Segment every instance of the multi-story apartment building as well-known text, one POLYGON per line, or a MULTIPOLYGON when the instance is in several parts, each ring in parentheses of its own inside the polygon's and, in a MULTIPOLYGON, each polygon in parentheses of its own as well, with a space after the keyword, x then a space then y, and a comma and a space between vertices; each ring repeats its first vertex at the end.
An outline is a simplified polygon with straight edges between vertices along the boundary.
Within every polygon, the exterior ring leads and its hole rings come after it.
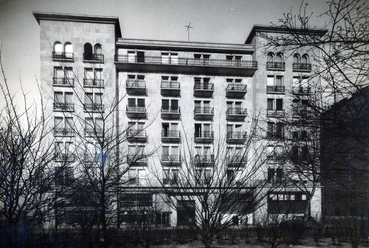
MULTIPOLYGON (((260 137, 255 138, 255 142, 269 147, 264 154, 268 160, 257 179, 267 181, 265 189, 268 195, 266 207, 263 211, 269 214, 279 214, 320 215, 320 188, 305 170, 291 170, 293 164, 312 164, 308 160, 308 141, 312 134, 301 125, 286 124, 292 119, 302 119, 307 110, 305 104, 312 89, 306 83, 312 69, 312 55, 308 49, 301 48, 300 53, 288 54, 265 47, 265 40, 259 33, 282 34, 285 30, 260 26, 255 26, 244 44, 225 44, 196 42, 125 39, 121 34, 118 18, 59 14, 33 13, 40 25, 40 47, 42 88, 49 99, 47 110, 54 119, 53 136, 56 150, 55 165, 66 163, 71 169, 66 173, 77 175, 75 169, 79 166, 81 155, 74 152, 83 146, 87 155, 84 161, 92 161, 103 167, 106 160, 113 160, 127 170, 120 186, 120 193, 117 197, 119 218, 122 223, 134 204, 138 208, 150 208, 159 200, 152 189, 169 185, 171 180, 175 179, 183 161, 183 147, 191 148, 195 163, 201 163, 202 171, 210 170, 214 161, 214 146, 224 145, 228 151, 235 151, 243 147, 253 122, 258 119, 260 137), (114 140, 114 148, 97 148, 105 141, 114 140), (290 147, 295 159, 286 160, 287 148, 290 155, 290 147), (291 113, 293 104, 295 113, 291 113)), ((161 218, 167 224, 176 225, 177 215, 171 208, 165 207, 161 218)), ((323 31, 311 31, 321 36, 323 31)), ((255 221, 255 216, 248 221, 255 221)))

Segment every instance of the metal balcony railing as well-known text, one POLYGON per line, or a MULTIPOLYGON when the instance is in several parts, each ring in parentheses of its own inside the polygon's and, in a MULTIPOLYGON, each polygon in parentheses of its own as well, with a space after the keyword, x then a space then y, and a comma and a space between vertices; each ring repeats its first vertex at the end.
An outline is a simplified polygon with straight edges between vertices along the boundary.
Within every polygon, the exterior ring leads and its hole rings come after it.
POLYGON ((101 88, 105 87, 104 86, 104 81, 103 79, 93 78, 84 78, 83 81, 84 87, 101 88))
POLYGON ((180 156, 178 155, 163 155, 162 154, 161 159, 162 164, 167 165, 179 165, 181 162, 180 156))
POLYGON ((267 62, 267 69, 272 70, 285 70, 285 62, 267 62))
POLYGON ((285 91, 285 86, 267 86, 267 93, 283 93, 284 95, 285 91))
POLYGON ((214 139, 214 132, 212 131, 204 131, 200 133, 195 133, 194 136, 195 142, 198 143, 212 143, 214 139))
POLYGON ((285 115, 285 111, 283 110, 272 110, 268 109, 267 112, 267 117, 284 117, 285 115))
POLYGON ((74 78, 62 77, 53 77, 53 86, 57 86, 70 87, 74 87, 74 78))
POLYGON ((246 140, 246 134, 248 134, 244 131, 245 132, 228 132, 227 135, 227 143, 232 143, 241 144, 245 142, 246 140))
POLYGON ((115 55, 115 61, 119 63, 129 63, 148 64, 169 65, 192 66, 216 67, 253 69, 257 69, 257 61, 247 60, 238 60, 216 59, 206 59, 184 58, 169 59, 166 57, 156 56, 134 57, 126 55, 115 55))
POLYGON ((194 158, 194 162, 195 166, 202 167, 213 166, 215 161, 214 160, 214 155, 208 154, 210 155, 196 155, 194 158))
POLYGON ((54 128, 54 136, 74 136, 75 134, 73 129, 71 128, 56 128, 58 127, 54 128))
POLYGON ((164 142, 179 142, 181 139, 180 131, 176 130, 175 131, 171 130, 163 130, 161 134, 162 140, 164 142))
POLYGON ((74 110, 74 103, 54 103, 53 106, 54 111, 58 111, 73 112, 74 110))
POLYGON ((89 104, 84 104, 84 110, 87 112, 102 112, 104 110, 104 106, 103 104, 99 104, 91 103, 89 104))
POLYGON ((52 60, 55 61, 62 61, 73 62, 74 60, 74 53, 58 52, 52 52, 52 60))
POLYGON ((229 83, 226 89, 226 97, 229 97, 240 98, 244 97, 247 92, 247 86, 246 84, 236 83, 229 83))
POLYGON ((309 63, 293 63, 293 71, 311 71, 312 67, 313 66, 309 63))
POLYGON ((246 118, 247 114, 247 109, 245 108, 228 108, 226 112, 226 118, 227 120, 238 121, 242 121, 246 118))
POLYGON ((139 129, 128 129, 127 135, 127 139, 128 141, 145 142, 147 139, 147 135, 145 130, 139 129))
POLYGON ((180 94, 180 83, 176 81, 162 81, 161 84, 161 94, 165 96, 179 96, 180 94))
POLYGON ((102 137, 103 135, 103 130, 100 128, 85 128, 84 132, 85 136, 91 137, 93 136, 102 137))
POLYGON ((83 57, 84 62, 95 63, 104 63, 104 55, 102 54, 89 53, 85 53, 84 52, 83 57))

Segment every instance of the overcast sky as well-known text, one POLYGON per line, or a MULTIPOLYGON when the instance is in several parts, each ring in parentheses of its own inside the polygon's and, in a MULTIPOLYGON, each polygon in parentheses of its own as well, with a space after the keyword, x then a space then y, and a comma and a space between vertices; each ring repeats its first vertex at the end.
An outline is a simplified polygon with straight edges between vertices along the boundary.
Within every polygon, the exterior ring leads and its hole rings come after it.
MULTIPOLYGON (((13 92, 19 94, 20 79, 28 95, 33 98, 37 91, 36 82, 40 75, 39 40, 39 26, 32 13, 34 11, 41 12, 68 13, 119 17, 122 35, 125 38, 187 41, 186 25, 191 24, 191 41, 226 43, 244 43, 253 25, 258 24, 268 25, 272 22, 276 24, 283 14, 292 11, 297 14, 302 0, 0 0, 0 43, 2 47, 2 60, 7 78, 13 92)), ((319 18, 314 19, 324 10, 325 0, 305 0, 309 5, 308 11, 313 13, 314 22, 319 28, 319 18)), ((0 107, 3 101, 0 97, 0 107)))

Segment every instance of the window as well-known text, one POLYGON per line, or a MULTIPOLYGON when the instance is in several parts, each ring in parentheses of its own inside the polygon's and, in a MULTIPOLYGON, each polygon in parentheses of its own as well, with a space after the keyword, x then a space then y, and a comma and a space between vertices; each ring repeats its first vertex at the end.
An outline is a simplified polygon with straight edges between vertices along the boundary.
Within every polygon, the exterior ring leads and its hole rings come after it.
POLYGON ((84 110, 87 111, 96 112, 103 111, 103 106, 102 102, 103 94, 101 93, 85 93, 85 99, 84 110))
POLYGON ((102 87, 104 86, 104 82, 101 68, 85 68, 84 73, 84 86, 87 87, 102 87))
POLYGON ((73 92, 54 92, 54 111, 74 111, 73 94, 73 92))
POLYGON ((283 99, 276 99, 276 110, 283 110, 283 99))
POLYGON ((211 129, 211 125, 209 124, 202 124, 199 123, 195 124, 195 138, 210 137, 214 136, 213 135, 211 129))
POLYGON ((161 55, 162 60, 162 64, 178 64, 178 53, 174 52, 162 52, 161 55))
POLYGON ((61 43, 59 42, 55 42, 54 45, 54 54, 57 56, 61 56, 63 53, 63 47, 61 43))
POLYGON ((163 137, 179 138, 180 136, 180 134, 178 128, 178 123, 162 123, 162 137, 163 137))
POLYGON ((94 48, 96 56, 97 55, 101 55, 102 53, 102 45, 98 43, 96 44, 95 44, 94 48))
POLYGON ((285 89, 283 81, 283 76, 273 75, 274 76, 271 75, 267 76, 267 93, 284 93, 285 91, 285 89))
POLYGON ((85 135, 89 136, 93 135, 94 136, 99 136, 103 135, 103 132, 104 122, 102 118, 98 118, 86 117, 85 120, 85 135))
POLYGON ((74 56, 73 51, 73 47, 71 43, 70 42, 66 42, 63 47, 61 42, 58 41, 54 43, 54 44, 52 56, 53 61, 64 61, 73 62, 74 56))
POLYGON ((167 162, 178 162, 179 160, 179 147, 177 146, 162 146, 162 161, 167 162))
POLYGON ((72 136, 74 135, 73 122, 73 117, 54 117, 54 136, 72 136))
POLYGON ((267 110, 273 110, 274 108, 274 99, 267 99, 267 110))
POLYGON ((74 150, 72 142, 67 142, 57 141, 59 142, 55 142, 54 147, 55 154, 54 155, 54 160, 57 162, 73 162, 75 159, 75 157, 73 153, 74 150))
POLYGON ((277 184, 284 182, 283 181, 283 169, 281 168, 268 168, 268 183, 277 184))
POLYGON ((55 179, 55 185, 58 186, 66 186, 71 184, 74 178, 73 170, 72 167, 64 167, 66 166, 61 167, 57 166, 59 167, 55 167, 54 175, 55 179))
POLYGON ((209 65, 209 62, 210 54, 194 54, 194 57, 195 65, 209 65))
POLYGON ((268 122, 267 125, 267 137, 272 138, 283 138, 284 136, 284 124, 282 123, 277 122, 277 123, 272 122, 268 122))
POLYGON ((131 107, 145 107, 145 99, 129 98, 128 99, 128 106, 131 107))
POLYGON ((130 163, 132 165, 145 166, 147 163, 147 159, 145 153, 145 146, 143 145, 129 145, 128 148, 128 163, 130 163))
POLYGON ((291 152, 291 159, 293 162, 297 162, 299 158, 299 147, 297 146, 293 146, 291 152))
POLYGON ((179 171, 176 169, 164 169, 163 172, 163 183, 166 184, 176 184, 178 181, 179 171))
MULTIPOLYGON (((128 173, 128 183, 132 185, 142 185, 143 182, 145 177, 145 170, 141 169, 129 169, 127 175, 128 173)), ((142 206, 146 205, 149 203, 151 207, 152 203, 152 200, 148 201, 142 202, 142 206)))
POLYGON ((226 59, 228 62, 229 63, 233 66, 241 66, 241 64, 242 56, 240 55, 226 55, 226 59))
POLYGON ((68 58, 73 58, 73 47, 71 43, 70 42, 66 42, 68 43, 65 43, 64 52, 65 50, 65 57, 68 58))
POLYGON ((177 202, 177 224, 178 226, 185 225, 194 221, 195 221, 195 201, 191 200, 181 200, 177 202))
POLYGON ((171 112, 171 110, 174 110, 176 113, 179 109, 179 107, 178 100, 176 99, 162 99, 162 111, 166 111, 171 112))
POLYGON ((73 69, 72 67, 68 67, 56 66, 58 67, 54 67, 54 72, 53 83, 54 85, 67 86, 74 86, 74 76, 73 69))

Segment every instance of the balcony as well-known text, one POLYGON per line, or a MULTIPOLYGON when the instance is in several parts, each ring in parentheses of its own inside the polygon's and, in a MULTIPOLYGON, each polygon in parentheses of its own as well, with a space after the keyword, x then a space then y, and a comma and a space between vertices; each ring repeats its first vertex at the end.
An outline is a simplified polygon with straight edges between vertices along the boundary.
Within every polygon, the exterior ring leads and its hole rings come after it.
POLYGON ((74 112, 74 104, 72 103, 54 103, 53 105, 53 109, 54 111, 69 112, 74 112))
POLYGON ((243 121, 247 116, 247 109, 245 108, 228 108, 228 110, 226 112, 226 120, 231 121, 243 121))
POLYGON ((104 63, 104 55, 102 54, 86 53, 88 54, 84 53, 83 56, 83 62, 86 63, 104 63))
POLYGON ((247 158, 245 156, 239 155, 234 155, 236 156, 227 157, 226 159, 226 163, 228 167, 237 168, 243 167, 245 166, 247 162, 247 158))
POLYGON ((180 109, 179 107, 176 109, 166 108, 162 108, 161 113, 161 118, 164 119, 180 119, 181 115, 180 109))
POLYGON ((176 81, 162 81, 161 84, 161 95, 164 96, 180 96, 180 83, 176 81))
POLYGON ((85 136, 88 137, 102 137, 103 135, 103 130, 100 128, 94 128, 88 127, 90 128, 85 128, 84 133, 85 136))
POLYGON ((127 140, 130 142, 146 142, 147 140, 147 135, 145 130, 139 129, 128 129, 127 136, 127 140))
POLYGON ((238 60, 216 59, 197 59, 193 58, 177 57, 174 59, 170 59, 159 56, 134 56, 134 57, 126 55, 115 55, 115 61, 118 70, 134 71, 141 70, 139 71, 154 72, 178 73, 180 72, 192 74, 204 74, 227 75, 238 75, 242 76, 253 75, 257 68, 257 61, 249 60, 238 60))
POLYGON ((246 132, 228 132, 227 135, 227 143, 230 144, 243 144, 246 140, 246 132))
POLYGON ((103 79, 91 78, 85 78, 84 77, 83 82, 84 87, 89 88, 104 88, 104 81, 103 79))
POLYGON ((167 178, 163 178, 163 184, 166 185, 177 185, 178 181, 178 180, 177 178, 173 178, 165 177, 167 178))
POLYGON ((293 71, 296 72, 311 72, 312 67, 310 63, 293 63, 293 71))
POLYGON ((67 62, 74 62, 74 55, 73 53, 57 52, 53 52, 52 55, 52 61, 67 62))
POLYGON ((103 104, 99 104, 91 103, 89 104, 84 104, 84 110, 85 112, 100 113, 104 112, 104 106, 103 104))
POLYGON ((214 139, 214 135, 213 131, 205 131, 201 133, 195 133, 194 136, 194 142, 197 143, 213 143, 214 139))
POLYGON ((293 87, 292 92, 295 95, 310 95, 311 93, 311 87, 305 87, 302 86, 298 87, 293 87))
POLYGON ((74 87, 74 78, 58 77, 53 77, 53 86, 66 87, 74 87))
POLYGON ((208 107, 195 107, 194 112, 194 119, 199 120, 212 120, 214 115, 214 108, 208 107))
POLYGON ((235 83, 231 83, 230 85, 229 83, 226 89, 226 97, 231 98, 243 98, 247 92, 247 85, 245 84, 235 83))
POLYGON ((267 117, 271 117, 280 118, 285 116, 285 111, 283 110, 272 110, 268 109, 267 112, 267 117))
POLYGON ((194 90, 194 96, 197 97, 211 97, 213 95, 214 89, 214 84, 210 83, 195 83, 194 90))
POLYGON ((164 166, 179 166, 181 164, 181 160, 179 155, 162 155, 161 158, 161 164, 164 166))
POLYGON ((303 118, 313 118, 314 116, 312 111, 309 107, 305 106, 307 107, 293 107, 292 109, 292 113, 294 117, 303 118))
POLYGON ((127 155, 127 163, 131 166, 146 166, 147 164, 147 156, 143 154, 138 154, 134 155, 127 155))
POLYGON ((70 128, 59 128, 55 127, 53 132, 55 137, 73 137, 75 134, 74 130, 70 128))
POLYGON ((196 155, 194 158, 194 165, 198 167, 213 167, 214 165, 214 155, 196 155))
POLYGON ((54 161, 57 162, 62 162, 67 163, 65 162, 70 163, 75 162, 76 158, 75 154, 58 153, 56 154, 54 154, 54 161))
POLYGON ((267 93, 270 94, 285 94, 285 86, 267 86, 267 93))
POLYGON ((146 118, 147 114, 146 111, 146 107, 131 106, 127 106, 126 109, 126 113, 128 118, 135 118, 139 119, 146 118))
POLYGON ((267 65, 267 70, 273 70, 284 71, 285 69, 285 62, 267 62, 266 67, 267 65))
POLYGON ((161 134, 161 141, 163 142, 174 143, 178 143, 182 140, 181 139, 180 131, 167 130, 163 130, 161 134))
POLYGON ((146 95, 146 82, 143 80, 132 79, 128 79, 126 82, 126 89, 128 94, 131 95, 146 95))

